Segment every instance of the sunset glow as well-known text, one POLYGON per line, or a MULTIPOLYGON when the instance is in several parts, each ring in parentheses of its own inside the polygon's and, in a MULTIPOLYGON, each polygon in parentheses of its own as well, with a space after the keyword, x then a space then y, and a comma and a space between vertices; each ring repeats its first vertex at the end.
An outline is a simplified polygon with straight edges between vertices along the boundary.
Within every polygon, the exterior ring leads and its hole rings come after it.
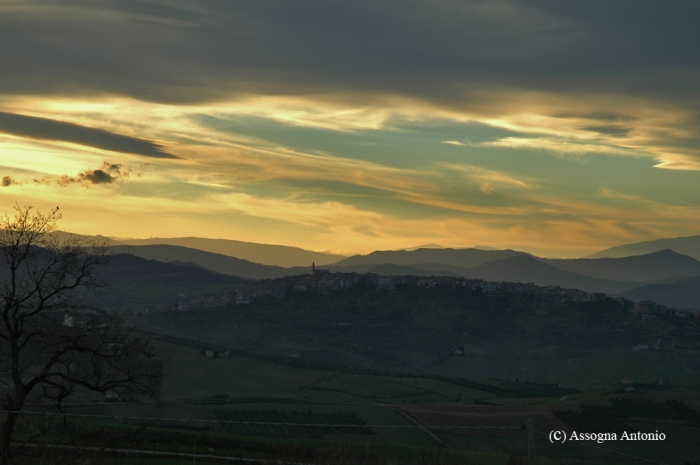
POLYGON ((700 150, 697 75, 697 35, 680 22, 676 33, 661 35, 635 27, 625 8, 609 5, 596 14, 578 15, 575 8, 531 1, 415 1, 396 11, 380 2, 304 2, 304 6, 268 8, 278 2, 4 2, 0 7, 0 44, 14 43, 0 51, 0 200, 6 213, 17 203, 47 210, 58 205, 63 213, 62 228, 72 232, 124 237, 193 236, 282 244, 349 254, 435 243, 448 247, 485 246, 523 250, 547 256, 578 257, 617 244, 700 233, 700 150))

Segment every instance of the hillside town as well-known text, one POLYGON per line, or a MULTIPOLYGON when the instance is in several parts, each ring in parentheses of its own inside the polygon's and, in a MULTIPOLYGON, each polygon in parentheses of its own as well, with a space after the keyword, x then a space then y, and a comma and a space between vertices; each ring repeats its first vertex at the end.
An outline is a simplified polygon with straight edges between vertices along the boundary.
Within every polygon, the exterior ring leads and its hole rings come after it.
POLYGON ((603 293, 593 293, 575 289, 569 289, 558 286, 539 286, 533 283, 507 282, 495 282, 461 277, 439 276, 384 276, 372 273, 348 273, 319 269, 312 265, 311 273, 274 279, 250 280, 229 288, 221 289, 215 292, 189 298, 182 294, 178 295, 180 300, 177 305, 160 304, 143 307, 138 313, 147 313, 153 311, 184 311, 190 309, 212 308, 248 304, 256 299, 265 298, 282 298, 289 292, 303 292, 314 290, 325 292, 343 289, 362 284, 391 289, 401 286, 413 286, 427 288, 447 287, 452 288, 461 287, 489 294, 516 294, 538 296, 542 301, 555 302, 572 302, 609 301, 629 311, 645 321, 656 313, 669 314, 685 318, 700 318, 700 313, 692 310, 672 308, 650 300, 634 301, 619 297, 611 297, 603 293))

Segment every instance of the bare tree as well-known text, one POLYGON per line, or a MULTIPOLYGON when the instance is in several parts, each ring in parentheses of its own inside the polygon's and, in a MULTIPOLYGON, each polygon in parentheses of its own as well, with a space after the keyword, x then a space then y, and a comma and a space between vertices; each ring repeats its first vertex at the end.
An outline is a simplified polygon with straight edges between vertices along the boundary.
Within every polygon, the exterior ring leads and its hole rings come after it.
POLYGON ((91 291, 103 285, 98 274, 99 268, 108 262, 108 245, 71 238, 60 240, 52 233, 61 216, 57 208, 46 215, 30 208, 15 206, 15 216, 0 216, 0 357, 0 464, 10 463, 23 446, 12 441, 22 409, 41 407, 42 411, 61 411, 64 401, 96 393, 103 393, 117 396, 138 393, 154 397, 158 394, 155 381, 158 375, 153 359, 155 352, 151 340, 117 316, 101 313, 77 312, 81 300, 91 291))

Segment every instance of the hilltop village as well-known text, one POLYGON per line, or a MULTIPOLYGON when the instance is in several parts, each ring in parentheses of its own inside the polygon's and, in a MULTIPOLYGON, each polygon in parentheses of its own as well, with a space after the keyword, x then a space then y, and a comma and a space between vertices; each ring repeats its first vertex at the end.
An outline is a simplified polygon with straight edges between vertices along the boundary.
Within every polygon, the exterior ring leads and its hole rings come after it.
POLYGON ((212 308, 233 305, 245 305, 258 298, 283 298, 289 291, 302 292, 313 290, 325 292, 347 288, 361 284, 393 289, 397 286, 412 286, 428 288, 445 287, 462 287, 472 290, 479 290, 484 293, 501 294, 518 294, 538 296, 543 301, 562 302, 610 301, 645 320, 650 318, 654 313, 665 313, 687 318, 700 318, 700 314, 691 310, 672 308, 649 300, 637 302, 622 298, 609 297, 604 293, 591 293, 576 289, 568 289, 557 286, 539 286, 532 283, 508 282, 493 282, 462 277, 436 276, 384 276, 371 273, 347 273, 318 269, 312 264, 311 274, 291 276, 281 278, 246 281, 230 288, 190 298, 180 294, 178 305, 159 304, 144 307, 136 313, 148 313, 152 311, 182 311, 190 309, 212 308))

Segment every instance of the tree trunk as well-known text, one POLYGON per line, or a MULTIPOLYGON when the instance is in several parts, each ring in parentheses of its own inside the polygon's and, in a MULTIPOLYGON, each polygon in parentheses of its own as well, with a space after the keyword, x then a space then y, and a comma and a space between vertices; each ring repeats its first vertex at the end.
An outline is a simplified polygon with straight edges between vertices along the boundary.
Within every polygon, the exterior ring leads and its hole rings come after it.
MULTIPOLYGON (((6 417, 2 424, 2 429, 0 432, 0 464, 7 465, 11 463, 10 461, 11 443, 12 433, 17 422, 19 415, 18 413, 7 412, 6 417)), ((8 410, 15 410, 11 408, 8 408, 8 410)))

